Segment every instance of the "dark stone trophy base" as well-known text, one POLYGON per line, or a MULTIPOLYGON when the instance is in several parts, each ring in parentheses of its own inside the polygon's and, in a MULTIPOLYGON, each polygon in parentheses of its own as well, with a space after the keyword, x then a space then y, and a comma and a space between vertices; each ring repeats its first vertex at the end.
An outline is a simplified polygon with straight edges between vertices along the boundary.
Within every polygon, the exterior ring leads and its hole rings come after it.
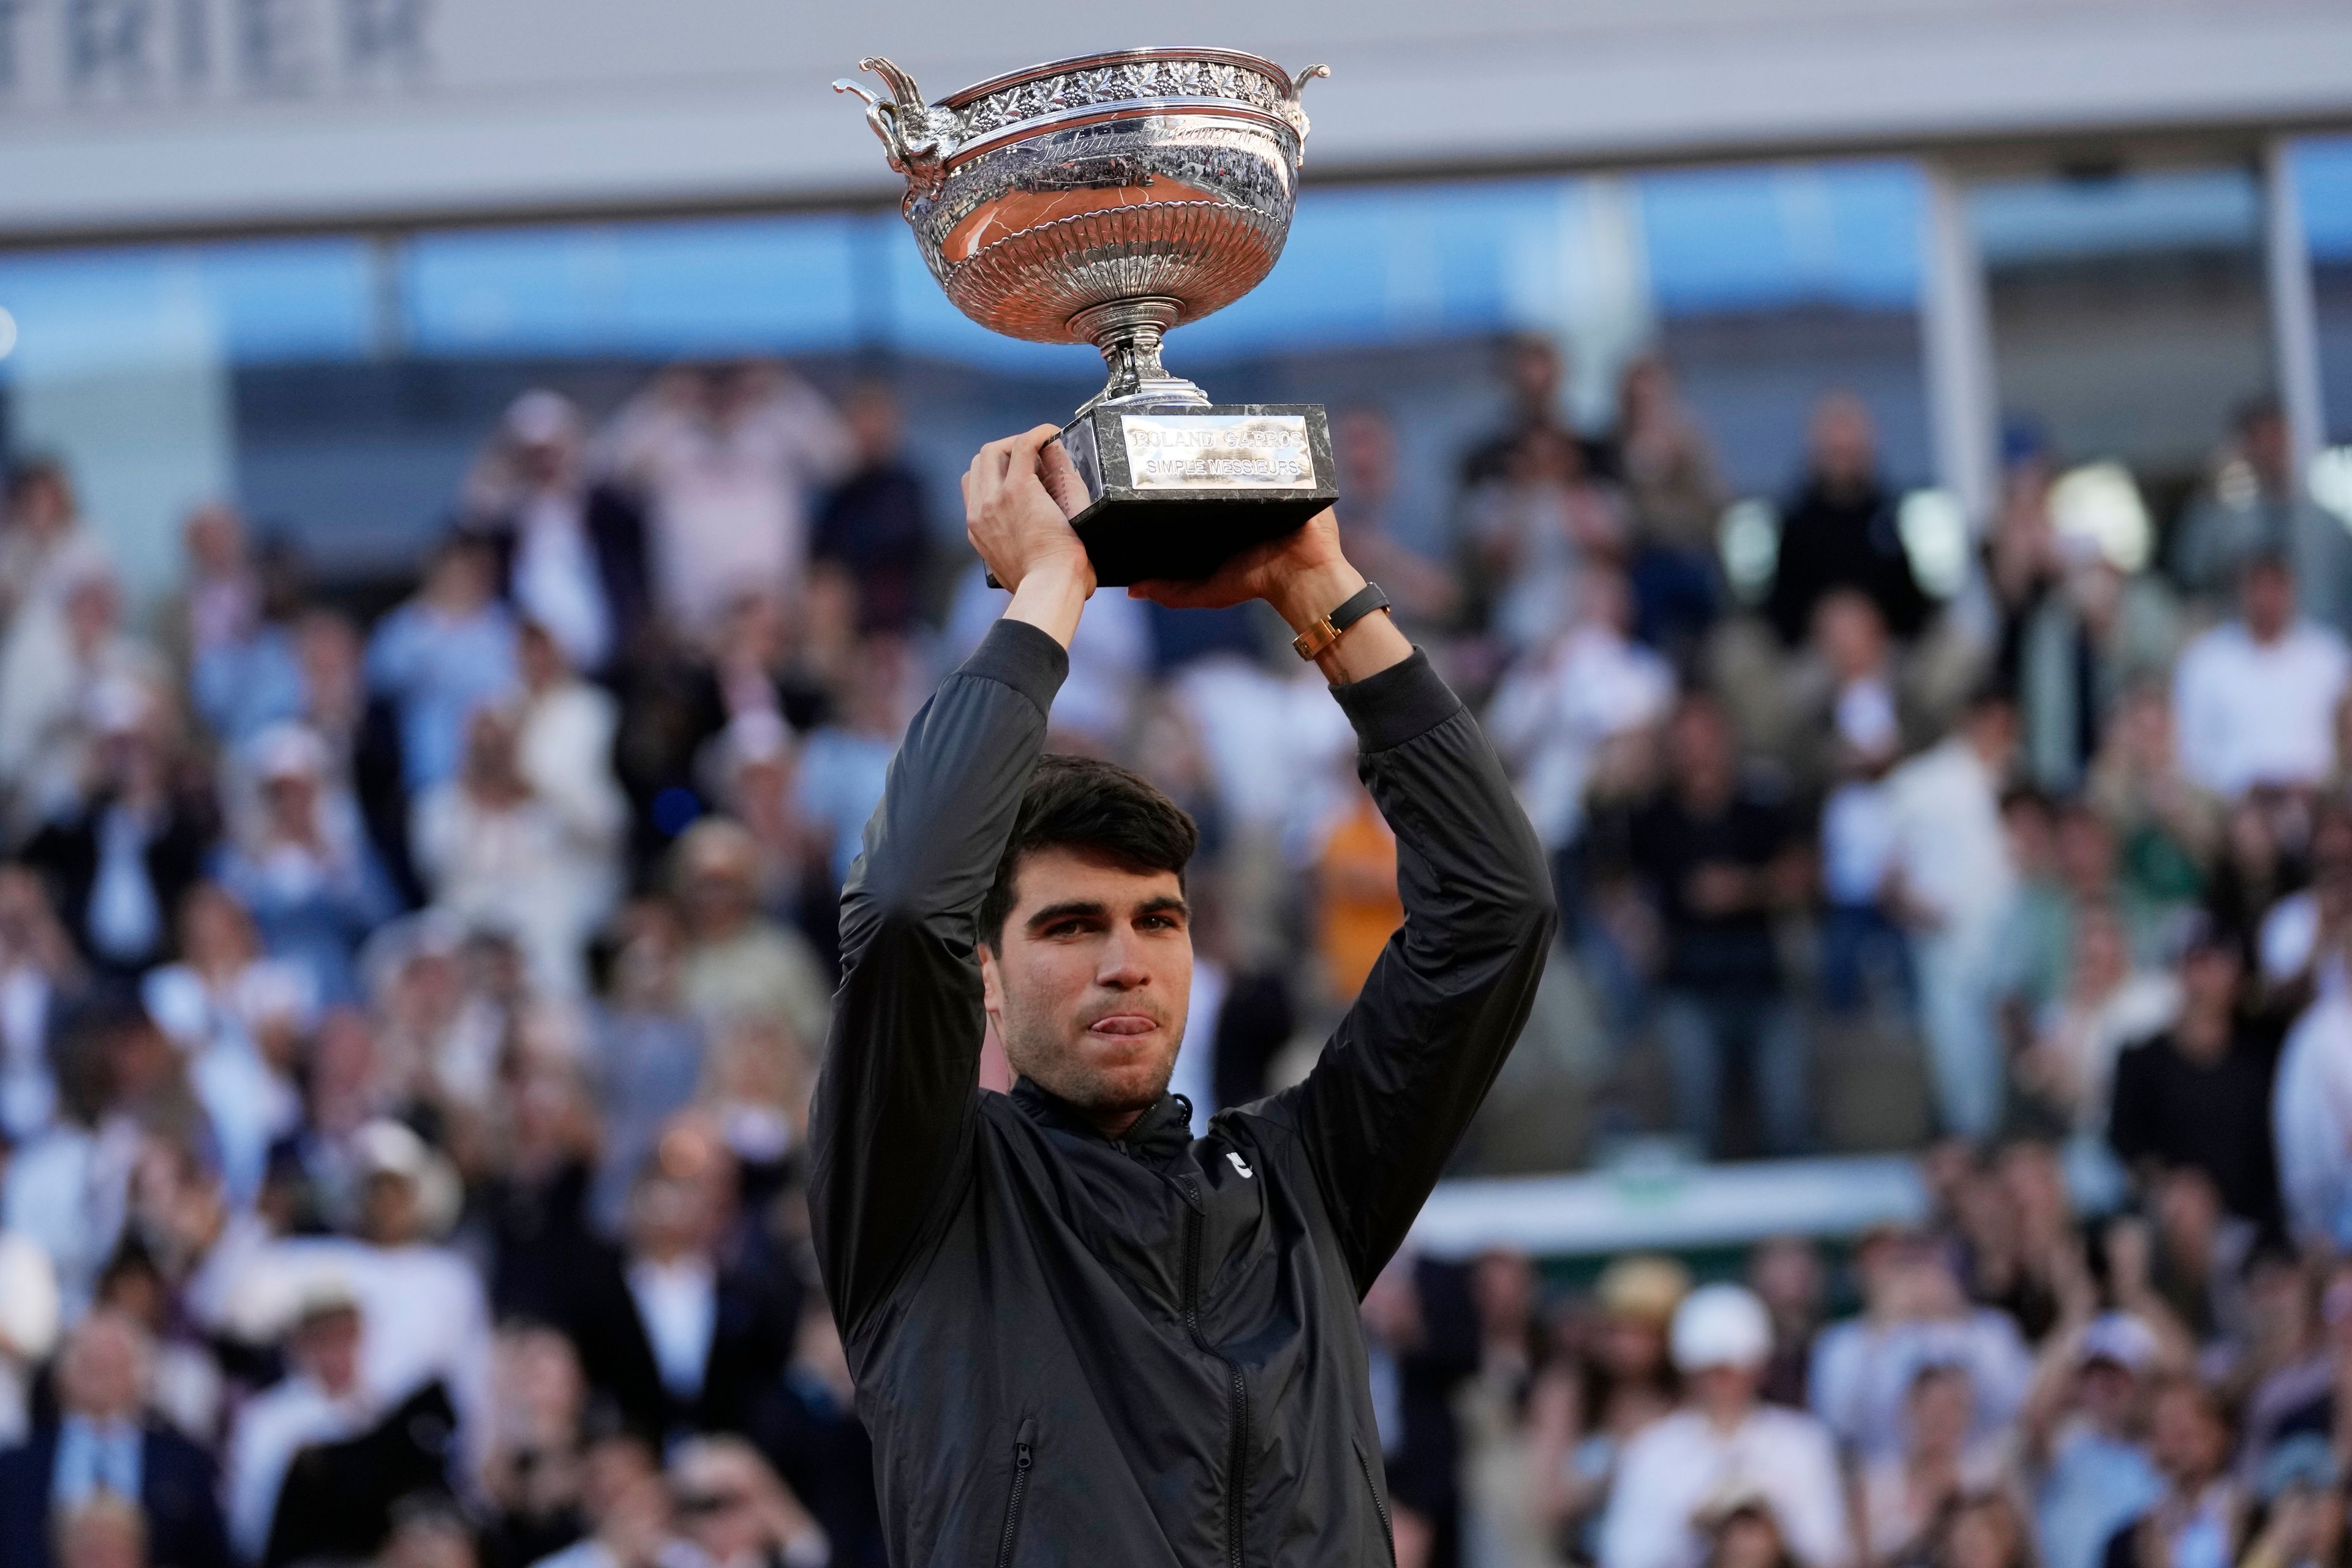
POLYGON ((1156 579, 1190 580, 1209 576, 1240 550, 1291 532, 1338 499, 1326 410, 1310 405, 1133 406, 1096 405, 1064 428, 1059 439, 1086 489, 1088 503, 1070 520, 1096 568, 1097 584, 1108 588, 1156 579))

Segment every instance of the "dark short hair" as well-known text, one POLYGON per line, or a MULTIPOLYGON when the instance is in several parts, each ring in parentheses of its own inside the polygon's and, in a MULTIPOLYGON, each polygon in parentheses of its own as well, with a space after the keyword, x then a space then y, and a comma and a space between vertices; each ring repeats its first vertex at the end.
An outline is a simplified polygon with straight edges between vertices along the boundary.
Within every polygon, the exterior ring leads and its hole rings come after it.
POLYGON ((1042 850, 1063 848, 1102 858, 1133 873, 1175 872, 1181 885, 1186 867, 1198 844, 1199 832, 1191 816, 1154 785, 1132 771, 1110 763, 1074 755, 1046 754, 1040 761, 1024 794, 1013 830, 979 912, 978 936, 984 944, 996 947, 1014 900, 1014 879, 1022 859, 1042 850))

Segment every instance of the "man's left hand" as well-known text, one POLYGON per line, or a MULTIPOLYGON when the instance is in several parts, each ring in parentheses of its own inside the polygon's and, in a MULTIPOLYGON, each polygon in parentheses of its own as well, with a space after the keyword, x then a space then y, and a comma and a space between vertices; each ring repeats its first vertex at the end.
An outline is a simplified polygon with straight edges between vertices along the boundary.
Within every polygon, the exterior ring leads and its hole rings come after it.
MULTIPOLYGON (((1344 556, 1335 511, 1327 508, 1290 534, 1241 551, 1208 578, 1188 581, 1151 580, 1129 586, 1129 595, 1174 608, 1223 608, 1256 598, 1265 601, 1297 632, 1333 611, 1365 586, 1366 579, 1344 556)), ((1385 614, 1367 616, 1316 660, 1334 684, 1359 679, 1410 657, 1411 645, 1385 614)))

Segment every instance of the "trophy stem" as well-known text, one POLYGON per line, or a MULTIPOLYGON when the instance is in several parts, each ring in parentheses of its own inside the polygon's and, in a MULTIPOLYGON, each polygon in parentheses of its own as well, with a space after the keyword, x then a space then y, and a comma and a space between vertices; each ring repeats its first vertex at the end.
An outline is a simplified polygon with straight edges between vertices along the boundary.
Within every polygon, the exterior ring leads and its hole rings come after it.
POLYGON ((1164 333, 1179 320, 1182 308, 1179 300, 1162 296, 1121 299, 1087 308, 1070 318, 1071 329, 1095 343, 1109 369, 1106 388, 1079 409, 1080 415, 1103 405, 1207 406, 1209 395, 1190 381, 1170 375, 1161 364, 1160 350, 1164 333))

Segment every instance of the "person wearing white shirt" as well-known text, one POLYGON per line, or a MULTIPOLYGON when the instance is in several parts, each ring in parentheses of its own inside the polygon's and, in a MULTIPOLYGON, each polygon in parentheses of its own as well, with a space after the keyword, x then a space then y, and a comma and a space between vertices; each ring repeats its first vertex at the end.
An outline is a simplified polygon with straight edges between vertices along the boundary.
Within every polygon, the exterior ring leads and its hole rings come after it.
POLYGON ((2015 754, 2017 734, 2016 710, 2005 694, 1980 692, 1951 737, 1895 770, 1885 784, 1894 906, 1910 927, 1920 1007, 1941 1121, 1946 1131, 1979 1138, 1991 1133, 2003 1104, 2003 1063, 1993 1021, 1990 981, 1996 938, 2017 882, 2000 809, 2000 791, 2015 754))
POLYGON ((2173 678, 2179 764, 2190 782, 2228 798, 2257 784, 2316 785, 2336 764, 2335 713, 2352 679, 2352 655, 2339 633, 2295 616, 2295 581, 2284 559, 2271 555, 2254 558, 2242 576, 2240 618, 2208 630, 2184 650, 2173 678))
POLYGON ((1696 1518, 1709 1500, 1735 1487, 1749 1489, 1767 1503, 1799 1568, 1843 1568, 1853 1560, 1846 1497, 1831 1436, 1820 1422, 1805 1413, 1759 1404, 1758 1390, 1773 1342, 1769 1315, 1760 1300, 1742 1287, 1716 1284, 1693 1292, 1676 1310, 1670 1335, 1674 1362, 1685 1378, 1685 1407, 1643 1430, 1626 1448, 1601 1531, 1600 1568, 1699 1568, 1706 1552, 1696 1518))
POLYGON ((1826 1328, 1815 1342, 1808 1383, 1811 1408, 1840 1442, 1864 1462, 1886 1458, 1903 1452, 1906 1403, 1920 1373, 1929 1367, 1952 1367, 1967 1374, 1973 1419, 1970 1437, 1990 1440, 2008 1428, 2023 1405, 2034 1373, 2032 1357, 2012 1318, 1997 1309, 1971 1306, 1948 1260, 1924 1237, 1881 1235, 1869 1239, 1857 1259, 1863 1274, 1865 1312, 1826 1328))
POLYGON ((1603 743, 1617 735, 1664 721, 1676 689, 1672 666, 1628 636, 1633 617, 1630 592, 1621 573, 1596 566, 1584 574, 1578 587, 1579 613, 1571 625, 1506 674, 1486 713, 1486 730, 1510 771, 1522 805, 1546 849, 1556 854, 1575 841, 1582 827, 1583 800, 1594 758, 1603 743))
POLYGON ((225 1478, 231 1545, 244 1561, 259 1562, 267 1548, 286 1471, 298 1453, 306 1447, 345 1440, 365 1430, 378 1411, 361 1377, 362 1316, 355 1297, 341 1280, 329 1274, 315 1280, 299 1301, 285 1346, 292 1367, 289 1374, 244 1405, 232 1430, 225 1478))
POLYGON ((2326 988, 2291 1029, 2283 1049, 2273 1093, 2273 1123, 2281 1189, 2291 1229, 2297 1237, 2335 1248, 2352 1246, 2352 994, 2326 988))
POLYGON ((438 1380, 457 1416, 457 1443, 472 1474, 489 1441, 492 1350, 489 1313, 480 1277, 459 1254, 429 1239, 455 1219, 458 1195, 457 1178, 445 1161, 403 1123, 379 1120, 359 1129, 351 1142, 365 1193, 360 1238, 289 1239, 272 1244, 265 1252, 272 1263, 333 1275, 348 1284, 363 1324, 358 1352, 361 1379, 372 1396, 395 1404, 438 1380))
POLYGON ((694 628, 714 625, 725 606, 751 586, 795 591, 807 562, 806 519, 811 497, 846 476, 857 456, 849 428, 823 396, 804 382, 772 364, 738 363, 667 373, 617 415, 600 442, 615 477, 643 487, 653 503, 649 543, 659 605, 674 626, 694 628))

